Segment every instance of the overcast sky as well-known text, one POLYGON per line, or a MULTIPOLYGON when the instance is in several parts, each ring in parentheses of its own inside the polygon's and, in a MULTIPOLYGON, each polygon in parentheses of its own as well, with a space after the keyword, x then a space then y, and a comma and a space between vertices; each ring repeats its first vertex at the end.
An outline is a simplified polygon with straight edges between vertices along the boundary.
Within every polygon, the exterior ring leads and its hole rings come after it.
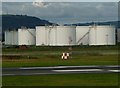
POLYGON ((118 20, 118 3, 116 2, 77 2, 59 3, 60 2, 55 3, 49 2, 51 3, 46 2, 42 3, 24 2, 4 2, 2 5, 3 8, 1 9, 3 10, 2 13, 5 14, 7 13, 10 14, 26 15, 35 16, 42 19, 49 20, 51 22, 62 24, 69 23, 79 23, 84 22, 101 21, 113 21, 118 20))
POLYGON ((38 1, 51 2, 119 2, 119 0, 0 0, 0 1, 5 2, 29 2, 38 1))

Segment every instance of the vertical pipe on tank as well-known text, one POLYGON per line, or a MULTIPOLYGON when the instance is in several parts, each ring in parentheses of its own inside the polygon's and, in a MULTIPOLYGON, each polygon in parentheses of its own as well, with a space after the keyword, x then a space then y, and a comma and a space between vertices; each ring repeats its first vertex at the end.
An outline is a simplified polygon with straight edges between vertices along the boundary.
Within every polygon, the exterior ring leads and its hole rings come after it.
POLYGON ((108 34, 106 34, 106 40, 108 46, 108 34))
POLYGON ((94 25, 95 31, 95 44, 97 44, 97 27, 98 26, 94 25))
POLYGON ((55 36, 56 34, 56 39, 55 37, 56 41, 55 39, 56 43, 57 46, 57 27, 55 26, 56 31, 55 36))
POLYGON ((47 44, 47 26, 45 26, 45 36, 46 46, 47 44))
POLYGON ((90 36, 91 26, 89 26, 88 38, 88 44, 89 46, 90 36))

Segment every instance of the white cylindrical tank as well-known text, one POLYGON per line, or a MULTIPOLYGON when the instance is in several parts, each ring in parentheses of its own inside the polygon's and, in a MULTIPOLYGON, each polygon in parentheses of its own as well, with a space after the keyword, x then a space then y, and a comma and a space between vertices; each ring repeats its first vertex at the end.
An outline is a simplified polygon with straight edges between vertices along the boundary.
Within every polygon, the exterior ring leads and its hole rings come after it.
POLYGON ((89 36, 89 45, 115 45, 115 27, 113 26, 97 26, 93 25, 95 26, 91 26, 89 36))
POLYGON ((57 45, 57 26, 52 26, 48 28, 48 45, 55 46, 57 45))
POLYGON ((57 26, 36 26, 36 44, 37 46, 42 45, 49 45, 53 46, 57 45, 57 35, 56 37, 57 33, 57 26))
POLYGON ((6 31, 5 32, 5 45, 10 45, 11 43, 11 34, 9 30, 8 30, 6 31))
POLYGON ((18 43, 18 31, 16 30, 6 30, 5 33, 5 45, 17 45, 18 43))
POLYGON ((120 29, 117 29, 117 42, 120 42, 120 29))
POLYGON ((79 45, 88 45, 89 43, 89 30, 90 30, 89 26, 77 26, 76 29, 76 44, 79 45))
POLYGON ((12 37, 13 41, 12 40, 13 44, 11 45, 17 45, 18 43, 18 30, 14 30, 13 32, 12 30, 12 35, 13 39, 12 37))
POLYGON ((35 29, 31 29, 21 28, 22 29, 18 29, 18 45, 35 45, 36 37, 35 38, 36 33, 35 35, 35 29))
POLYGON ((36 29, 36 44, 37 46, 42 45, 59 46, 72 45, 74 45, 76 44, 76 31, 75 26, 37 26, 36 29))
POLYGON ((48 45, 48 36, 47 38, 48 33, 45 26, 36 26, 36 44, 37 46, 42 45, 48 45))
POLYGON ((65 46, 69 45, 67 46, 72 45, 76 45, 76 26, 57 26, 56 33, 57 31, 56 38, 57 36, 56 42, 58 46, 65 46))
POLYGON ((55 45, 55 38, 56 40, 55 35, 55 30, 56 26, 54 29, 54 26, 36 26, 36 44, 37 46, 42 45, 55 45))

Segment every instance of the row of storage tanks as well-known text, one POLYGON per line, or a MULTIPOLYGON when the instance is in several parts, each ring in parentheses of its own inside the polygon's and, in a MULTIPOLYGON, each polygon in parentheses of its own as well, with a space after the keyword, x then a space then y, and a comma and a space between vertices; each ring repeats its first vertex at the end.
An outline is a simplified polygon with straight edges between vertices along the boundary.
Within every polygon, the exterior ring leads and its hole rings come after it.
MULTIPOLYGON (((115 45, 116 43, 116 31, 114 26, 98 26, 94 25, 92 26, 36 26, 36 29, 31 29, 23 28, 16 30, 9 30, 5 31, 5 44, 8 45, 33 45, 40 46, 44 45, 49 46, 61 46, 78 45, 115 45)), ((120 36, 118 32, 117 31, 119 40, 120 36)))
POLYGON ((21 28, 22 29, 14 30, 6 30, 5 33, 5 45, 35 45, 36 37, 35 29, 31 29, 21 28))

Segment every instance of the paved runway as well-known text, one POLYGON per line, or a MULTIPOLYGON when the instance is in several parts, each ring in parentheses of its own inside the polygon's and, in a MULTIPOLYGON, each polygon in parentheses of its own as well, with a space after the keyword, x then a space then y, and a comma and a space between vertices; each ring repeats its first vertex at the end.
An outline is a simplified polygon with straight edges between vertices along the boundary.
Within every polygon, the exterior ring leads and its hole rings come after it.
POLYGON ((120 73, 120 66, 116 65, 112 65, 114 66, 63 66, 47 67, 29 67, 13 68, 2 68, 2 76, 8 76, 23 75, 34 75, 49 74, 74 74, 89 73, 120 73))

